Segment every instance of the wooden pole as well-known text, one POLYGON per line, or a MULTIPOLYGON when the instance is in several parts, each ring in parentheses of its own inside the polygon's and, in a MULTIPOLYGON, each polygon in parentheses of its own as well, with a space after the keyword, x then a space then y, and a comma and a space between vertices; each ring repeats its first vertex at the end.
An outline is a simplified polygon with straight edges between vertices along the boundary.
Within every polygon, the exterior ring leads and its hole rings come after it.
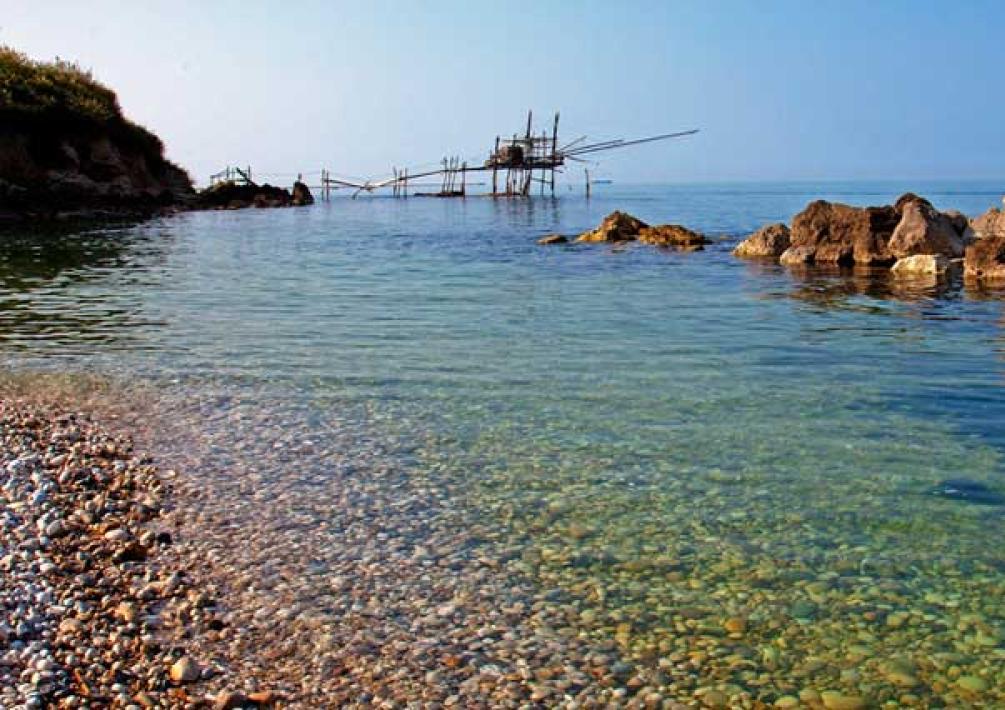
POLYGON ((498 190, 497 187, 497 182, 498 166, 497 162, 500 138, 497 134, 495 141, 495 147, 492 158, 493 162, 492 181, 492 190, 493 196, 497 195, 498 190))
POLYGON ((467 165, 465 161, 460 169, 462 170, 461 177, 461 192, 462 196, 466 196, 466 175, 467 165))
POLYGON ((560 113, 556 112, 553 126, 552 145, 551 158, 550 183, 551 195, 554 196, 555 190, 555 164, 557 160, 557 134, 559 123, 560 113))
MULTIPOLYGON (((540 195, 543 196, 545 189, 545 185, 547 181, 547 169, 542 167, 539 181, 540 179, 540 195)), ((547 158, 547 149, 548 139, 546 130, 542 132, 541 148, 542 158, 547 158)))
POLYGON ((585 168, 585 178, 586 198, 589 199, 591 194, 591 188, 589 170, 585 168))

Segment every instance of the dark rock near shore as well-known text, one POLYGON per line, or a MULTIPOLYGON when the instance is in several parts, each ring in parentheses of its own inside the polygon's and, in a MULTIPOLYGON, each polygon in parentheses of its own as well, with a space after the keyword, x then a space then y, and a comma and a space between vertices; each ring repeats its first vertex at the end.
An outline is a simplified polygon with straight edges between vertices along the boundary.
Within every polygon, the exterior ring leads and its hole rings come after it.
POLYGON ((763 227, 739 244, 733 251, 734 256, 749 258, 759 258, 764 257, 779 258, 791 244, 791 234, 788 226, 783 223, 777 223, 763 227))
POLYGON ((293 204, 291 193, 286 189, 269 185, 239 184, 232 182, 222 182, 205 189, 199 193, 199 207, 207 209, 241 209, 254 206, 259 208, 276 207, 286 207, 293 204))
POLYGON ((190 179, 184 171, 165 160, 158 152, 141 150, 98 128, 44 130, 24 125, 0 128, 0 204, 9 217, 24 219, 50 218, 69 213, 101 217, 108 213, 128 216, 155 212, 164 208, 190 206, 194 195, 190 179))
POLYGON ((308 186, 299 180, 294 183, 292 193, 291 204, 295 206, 304 206, 314 204, 314 199, 308 186))
POLYGON ((295 183, 292 193, 287 189, 266 184, 241 184, 227 181, 215 184, 199 193, 197 207, 204 209, 242 209, 251 207, 260 208, 271 208, 310 205, 315 201, 308 187, 299 181, 295 183))
POLYGON ((568 242, 568 238, 563 235, 557 234, 551 234, 540 238, 537 240, 537 244, 542 245, 546 245, 563 244, 568 242))

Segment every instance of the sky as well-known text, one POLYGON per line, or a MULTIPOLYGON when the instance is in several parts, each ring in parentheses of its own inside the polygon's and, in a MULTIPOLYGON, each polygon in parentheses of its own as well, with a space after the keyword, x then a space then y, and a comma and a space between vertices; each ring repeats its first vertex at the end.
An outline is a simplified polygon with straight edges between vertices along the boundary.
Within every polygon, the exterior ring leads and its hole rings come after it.
MULTIPOLYGON (((695 137, 603 154, 591 172, 622 182, 659 182, 857 179, 1000 179, 1005 177, 1005 3, 998 0, 680 1, 551 0, 492 2, 405 0, 192 1, 0 0, 0 42, 38 59, 73 59, 117 92, 126 114, 163 138, 169 158, 187 168, 198 183, 226 165, 251 165, 257 174, 312 173, 324 168, 342 176, 381 177, 394 166, 418 169, 451 154, 481 162, 497 136, 522 131, 529 108, 543 119, 561 110, 560 138, 625 139, 698 127, 695 137)), ((565 177, 582 182, 580 165, 565 177)))

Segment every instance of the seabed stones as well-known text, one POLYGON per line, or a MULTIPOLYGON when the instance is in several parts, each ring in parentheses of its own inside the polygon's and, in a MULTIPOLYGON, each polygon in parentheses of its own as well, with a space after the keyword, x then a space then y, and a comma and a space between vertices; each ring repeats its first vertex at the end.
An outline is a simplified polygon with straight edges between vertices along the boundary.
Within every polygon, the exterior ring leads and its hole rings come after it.
MULTIPOLYGON (((308 427, 298 412, 238 406, 211 425, 160 431, 182 510, 169 513, 175 552, 210 568, 188 567, 192 582, 215 584, 220 612, 200 627, 215 635, 176 648, 200 666, 199 679, 180 683, 169 678, 176 654, 157 669, 160 681, 222 707, 266 681, 285 694, 287 705, 440 703, 445 706, 596 705, 707 707, 829 707, 882 707, 1001 702, 1002 612, 993 571, 973 551, 927 531, 924 553, 905 560, 895 543, 901 529, 879 532, 875 546, 856 539, 862 525, 845 526, 841 514, 874 521, 855 492, 833 506, 825 535, 800 506, 782 505, 771 496, 737 498, 726 474, 665 479, 658 487, 637 476, 631 486, 592 487, 609 475, 588 465, 520 475, 509 459, 488 447, 472 452, 478 459, 511 463, 472 484, 467 460, 443 461, 437 441, 421 441, 391 418, 378 438, 347 413, 327 439, 308 427), (395 440, 408 452, 408 468, 393 457, 395 440), (294 465, 300 482, 275 475, 294 465), (924 650, 891 666, 908 648, 924 650), (214 456, 227 463, 214 470, 214 456)), ((141 588, 135 610, 121 607, 117 618, 158 632, 144 609, 184 581, 170 577, 141 588)), ((198 593, 183 591, 185 619, 206 608, 198 593)), ((188 402, 164 408, 180 422, 192 422, 188 402)), ((748 473, 743 484, 756 492, 767 485, 748 473)), ((131 540, 147 545, 157 540, 131 528, 131 540)), ((916 496, 911 505, 934 505, 930 496, 916 496)))

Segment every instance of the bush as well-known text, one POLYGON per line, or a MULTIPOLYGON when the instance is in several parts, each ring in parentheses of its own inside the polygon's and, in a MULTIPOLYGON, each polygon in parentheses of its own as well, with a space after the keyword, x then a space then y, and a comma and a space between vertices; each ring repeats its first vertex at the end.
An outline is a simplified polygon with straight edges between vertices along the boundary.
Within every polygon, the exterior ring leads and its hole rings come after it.
POLYGON ((124 118, 115 93, 94 79, 91 73, 82 69, 76 64, 58 59, 54 62, 36 61, 11 48, 0 46, 0 118, 12 124, 26 126, 36 130, 43 130, 48 127, 97 128, 107 131, 118 140, 148 155, 163 156, 163 145, 157 137, 142 127, 124 118))

